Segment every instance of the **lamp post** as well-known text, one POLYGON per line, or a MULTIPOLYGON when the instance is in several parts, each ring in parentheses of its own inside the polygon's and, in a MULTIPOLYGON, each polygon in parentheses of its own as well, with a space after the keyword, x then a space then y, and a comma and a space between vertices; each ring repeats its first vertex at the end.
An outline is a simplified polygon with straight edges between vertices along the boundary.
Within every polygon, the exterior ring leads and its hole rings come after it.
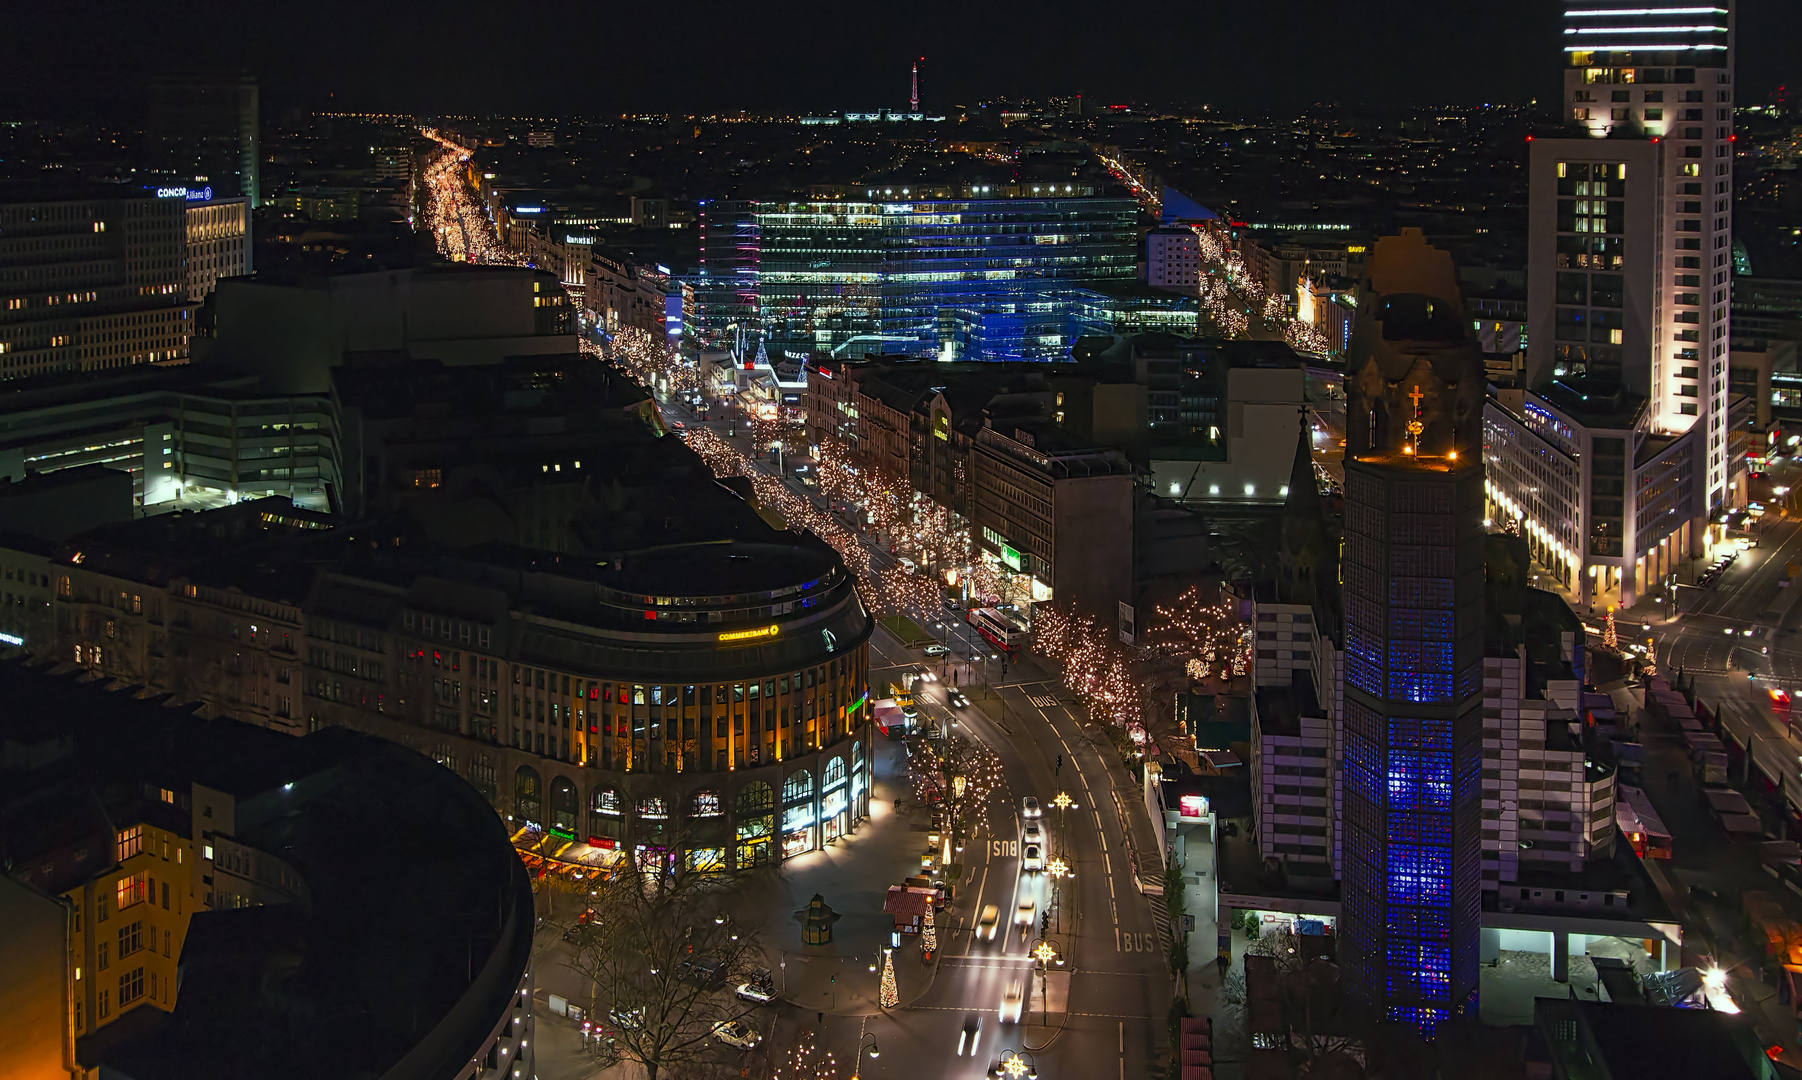
POLYGON ((1076 804, 1065 791, 1060 790, 1056 797, 1052 800, 1052 804, 1059 812, 1058 846, 1060 853, 1067 850, 1066 837, 1067 837, 1065 811, 1076 806, 1076 804))
POLYGON ((853 1054, 853 1072, 849 1080, 860 1080, 859 1063, 858 1059, 865 1053, 872 1061, 880 1056, 880 1051, 873 1032, 866 1032, 860 1039, 858 1050, 853 1054))
POLYGON ((1047 866, 1047 872, 1053 880, 1052 907, 1055 931, 1061 932, 1061 878, 1072 876, 1072 872, 1063 858, 1059 856, 1051 859, 1047 866))
POLYGON ((1036 1062, 1029 1055, 1010 1049, 1002 1049, 996 1069, 991 1075, 997 1077, 1005 1076, 1011 1080, 1019 1080, 1022 1076, 1029 1080, 1037 1080, 1036 1062))
POLYGON ((1048 1027, 1048 970, 1050 962, 1057 956, 1057 951, 1048 939, 1041 938, 1030 953, 1038 963, 1041 971, 1041 988, 1042 1022, 1048 1027))

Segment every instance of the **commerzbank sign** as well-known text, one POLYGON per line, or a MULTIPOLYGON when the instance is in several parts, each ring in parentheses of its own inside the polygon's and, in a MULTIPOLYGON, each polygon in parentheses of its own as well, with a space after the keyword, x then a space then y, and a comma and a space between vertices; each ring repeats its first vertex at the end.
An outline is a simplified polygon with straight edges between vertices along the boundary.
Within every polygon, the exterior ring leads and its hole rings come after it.
POLYGON ((779 630, 778 626, 772 625, 764 627, 718 633, 717 640, 721 643, 728 643, 772 637, 777 635, 779 630))

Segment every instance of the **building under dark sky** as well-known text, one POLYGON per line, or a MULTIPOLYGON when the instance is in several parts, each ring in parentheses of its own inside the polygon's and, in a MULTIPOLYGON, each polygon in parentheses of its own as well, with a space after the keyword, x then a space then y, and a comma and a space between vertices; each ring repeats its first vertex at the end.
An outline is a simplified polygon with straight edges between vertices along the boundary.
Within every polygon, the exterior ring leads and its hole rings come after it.
POLYGON ((1349 984, 1382 1015, 1428 1032, 1471 1005, 1477 986, 1481 905, 1481 792, 1484 628, 1482 411, 1486 382, 1449 255, 1428 245, 1416 229, 1378 240, 1368 268, 1371 296, 1361 307, 1347 361, 1346 519, 1342 569, 1345 622, 1343 879, 1340 958, 1349 984))

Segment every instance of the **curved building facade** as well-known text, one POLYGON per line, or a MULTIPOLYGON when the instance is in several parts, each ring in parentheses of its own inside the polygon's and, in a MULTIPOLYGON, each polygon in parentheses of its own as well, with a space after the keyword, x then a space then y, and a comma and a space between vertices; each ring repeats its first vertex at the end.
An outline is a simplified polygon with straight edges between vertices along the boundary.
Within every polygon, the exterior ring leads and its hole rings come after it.
POLYGON ((815 849, 851 831, 867 814, 871 754, 866 645, 874 625, 837 553, 810 535, 774 534, 767 540, 680 544, 600 560, 523 554, 519 563, 389 556, 339 566, 323 577, 308 602, 310 653, 332 676, 309 679, 302 700, 311 724, 334 723, 371 730, 410 745, 465 776, 496 805, 523 849, 554 859, 607 867, 629 857, 681 859, 698 868, 733 869, 762 865, 815 849))

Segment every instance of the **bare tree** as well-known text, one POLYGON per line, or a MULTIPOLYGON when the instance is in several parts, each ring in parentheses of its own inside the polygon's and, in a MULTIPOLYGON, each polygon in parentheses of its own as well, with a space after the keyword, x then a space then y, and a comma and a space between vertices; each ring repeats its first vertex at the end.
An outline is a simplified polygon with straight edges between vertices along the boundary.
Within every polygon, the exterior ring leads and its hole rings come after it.
POLYGON ((985 820, 989 798, 1002 784, 1000 758, 985 745, 962 734, 953 733, 944 737, 923 739, 911 762, 914 796, 923 803, 943 807, 949 816, 948 827, 957 839, 967 836, 974 825, 985 820))
POLYGON ((640 1063, 651 1080, 666 1071, 687 1076, 699 1068, 718 1024, 746 1018, 755 1006, 737 999, 733 991, 766 965, 758 929, 732 918, 733 879, 695 870, 657 855, 646 865, 627 864, 618 874, 594 885, 595 918, 579 934, 570 968, 591 982, 590 1010, 604 1005, 620 1054, 640 1063))
POLYGON ((1277 1051, 1292 1062, 1297 1075, 1309 1075, 1330 1068, 1334 1076, 1363 1077, 1366 1048, 1376 1034, 1372 1016, 1341 985, 1339 967, 1326 959, 1309 956, 1300 939, 1289 931, 1264 934, 1247 946, 1246 957, 1269 959, 1270 984, 1251 987, 1242 971, 1234 970, 1222 984, 1223 999, 1228 1006, 1228 1033, 1235 1043, 1249 1037, 1252 1051, 1277 1051), (1265 1009, 1255 1020, 1251 1015, 1254 995, 1265 1009), (1274 1024, 1272 1031, 1253 1029, 1274 1024))

